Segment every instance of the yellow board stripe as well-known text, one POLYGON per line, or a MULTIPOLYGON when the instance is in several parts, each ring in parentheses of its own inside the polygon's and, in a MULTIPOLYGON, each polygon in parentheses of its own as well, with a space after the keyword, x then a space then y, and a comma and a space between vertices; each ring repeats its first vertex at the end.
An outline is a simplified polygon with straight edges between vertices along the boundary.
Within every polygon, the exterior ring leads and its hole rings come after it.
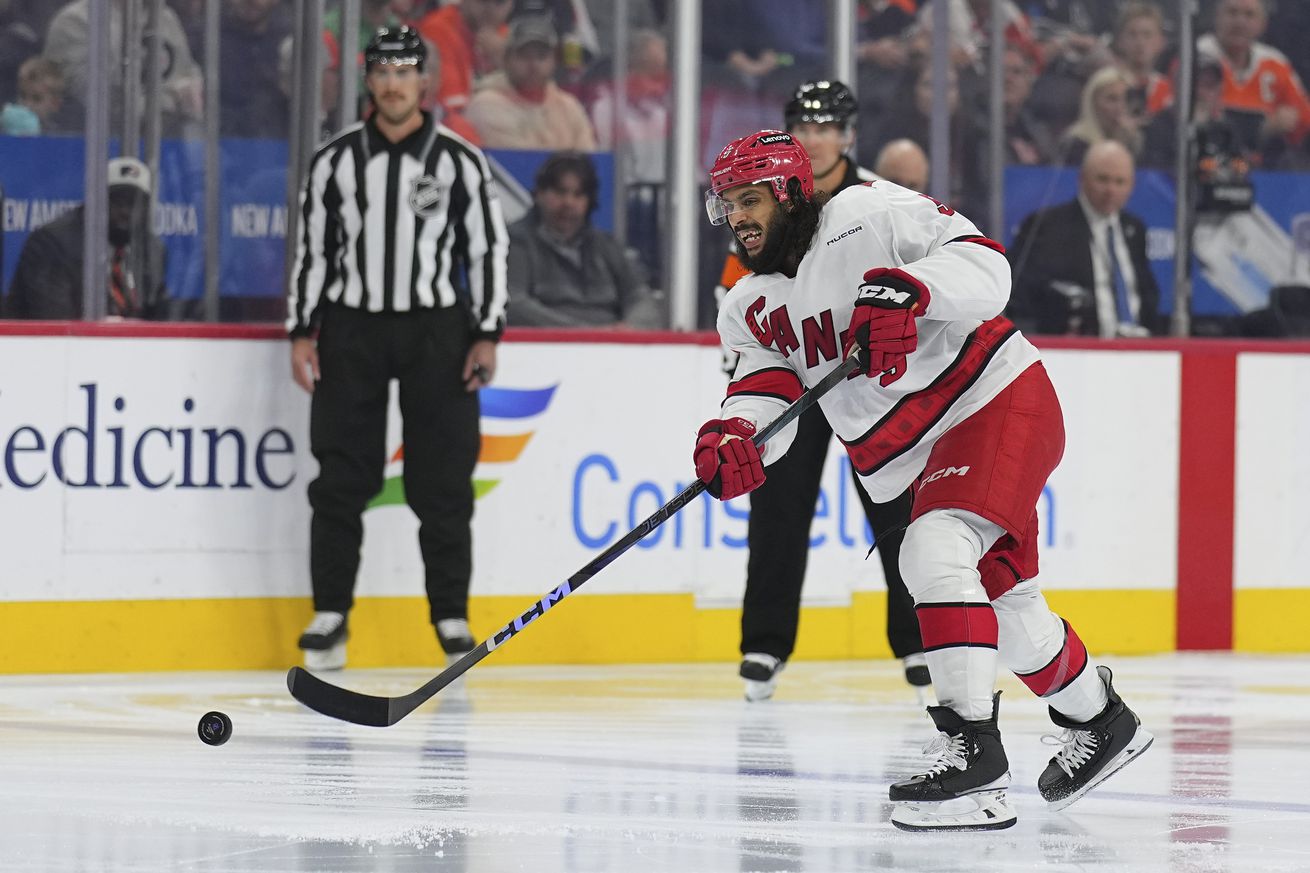
POLYGON ((1239 588, 1234 591, 1233 646, 1234 651, 1259 652, 1310 652, 1310 635, 1306 630, 1310 612, 1310 589, 1275 588, 1271 589, 1239 588))
MULTIPOLYGON (((125 672, 183 670, 284 669, 301 661, 295 640, 313 612, 307 597, 144 601, 0 603, 0 673, 125 672)), ((489 657, 488 664, 581 664, 728 661, 738 658, 740 609, 698 609, 691 594, 592 595, 580 592, 489 657)), ((1101 590, 1047 592, 1053 609, 1071 621, 1094 654, 1138 654, 1174 650, 1174 595, 1172 591, 1101 590)), ((441 660, 423 597, 360 598, 351 617, 350 665, 360 667, 440 665, 441 660)), ((885 631, 885 594, 859 591, 848 606, 804 607, 795 659, 890 658, 885 631)), ((1271 616, 1310 612, 1310 591, 1238 592, 1238 643, 1249 650, 1256 649, 1255 621, 1277 627, 1271 616)), ((532 603, 524 596, 472 597, 469 618, 477 635, 489 634, 532 603)), ((1263 651, 1310 651, 1310 639, 1296 635, 1294 622, 1263 651)))

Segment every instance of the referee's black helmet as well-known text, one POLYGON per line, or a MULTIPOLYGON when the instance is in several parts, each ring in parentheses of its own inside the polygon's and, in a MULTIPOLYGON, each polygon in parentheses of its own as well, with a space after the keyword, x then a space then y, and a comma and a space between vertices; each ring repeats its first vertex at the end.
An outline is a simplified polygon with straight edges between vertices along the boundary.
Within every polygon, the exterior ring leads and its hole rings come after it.
POLYGON ((854 95, 848 86, 838 80, 820 80, 802 83, 784 108, 785 125, 789 129, 800 123, 838 123, 844 127, 848 126, 859 108, 854 95))
POLYGON ((402 25, 397 27, 381 26, 369 41, 364 52, 365 68, 366 72, 378 64, 406 65, 411 64, 416 65, 420 71, 425 69, 427 57, 427 50, 425 42, 417 30, 407 25, 402 25))

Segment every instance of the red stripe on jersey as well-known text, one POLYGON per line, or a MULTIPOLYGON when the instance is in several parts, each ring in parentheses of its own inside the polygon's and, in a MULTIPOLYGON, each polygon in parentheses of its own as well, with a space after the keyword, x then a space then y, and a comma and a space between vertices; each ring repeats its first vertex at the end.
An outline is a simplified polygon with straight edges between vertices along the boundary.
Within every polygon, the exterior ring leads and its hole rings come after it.
POLYGON ((952 239, 947 243, 964 242, 974 243, 983 246, 999 253, 1005 256, 1006 250, 1002 244, 985 236, 977 235, 967 235, 952 239))
POLYGON ((1085 646, 1067 621, 1063 621, 1065 629, 1065 640, 1060 652, 1045 666, 1036 672, 1025 674, 1016 674, 1038 697, 1045 697, 1063 690, 1077 678, 1087 666, 1088 658, 1087 651, 1085 646))
POLYGON ((851 441, 842 440, 854 467, 861 475, 870 475, 914 446, 923 436, 972 385, 1004 342, 1018 330, 1005 316, 997 316, 978 327, 965 341, 956 360, 927 387, 905 397, 865 434, 851 441))
POLYGON ((742 395, 759 395, 777 398, 789 403, 795 402, 802 394, 802 386, 798 376, 792 370, 785 368, 770 368, 757 371, 731 383, 728 387, 727 396, 732 397, 742 395))
POLYGON ((916 614, 920 627, 924 651, 963 646, 997 648, 998 634, 998 624, 995 612, 989 603, 927 603, 916 605, 916 614))

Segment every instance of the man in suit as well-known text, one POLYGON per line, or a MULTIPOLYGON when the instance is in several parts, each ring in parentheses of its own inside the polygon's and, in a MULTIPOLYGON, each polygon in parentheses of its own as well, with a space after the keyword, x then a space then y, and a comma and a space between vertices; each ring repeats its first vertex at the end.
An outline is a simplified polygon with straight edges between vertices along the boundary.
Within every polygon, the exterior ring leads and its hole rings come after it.
POLYGON ((1164 333, 1167 323, 1158 311, 1159 291, 1146 254, 1146 227, 1140 219, 1122 210, 1134 187, 1135 174, 1133 158, 1126 148, 1114 140, 1092 145, 1082 163, 1078 195, 1074 200, 1030 215, 1023 223, 1009 252, 1014 273, 1014 288, 1009 309, 1010 316, 1022 329, 1036 333, 1092 335, 1106 338, 1147 336, 1164 333))

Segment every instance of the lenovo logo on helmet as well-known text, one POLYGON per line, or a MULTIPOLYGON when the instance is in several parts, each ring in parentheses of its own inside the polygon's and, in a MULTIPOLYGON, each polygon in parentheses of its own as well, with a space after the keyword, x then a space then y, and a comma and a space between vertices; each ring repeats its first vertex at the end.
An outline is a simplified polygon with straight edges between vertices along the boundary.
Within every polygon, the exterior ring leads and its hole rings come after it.
POLYGON ((752 146, 767 145, 779 143, 784 143, 791 144, 794 140, 790 134, 780 132, 771 134, 758 138, 752 146))

